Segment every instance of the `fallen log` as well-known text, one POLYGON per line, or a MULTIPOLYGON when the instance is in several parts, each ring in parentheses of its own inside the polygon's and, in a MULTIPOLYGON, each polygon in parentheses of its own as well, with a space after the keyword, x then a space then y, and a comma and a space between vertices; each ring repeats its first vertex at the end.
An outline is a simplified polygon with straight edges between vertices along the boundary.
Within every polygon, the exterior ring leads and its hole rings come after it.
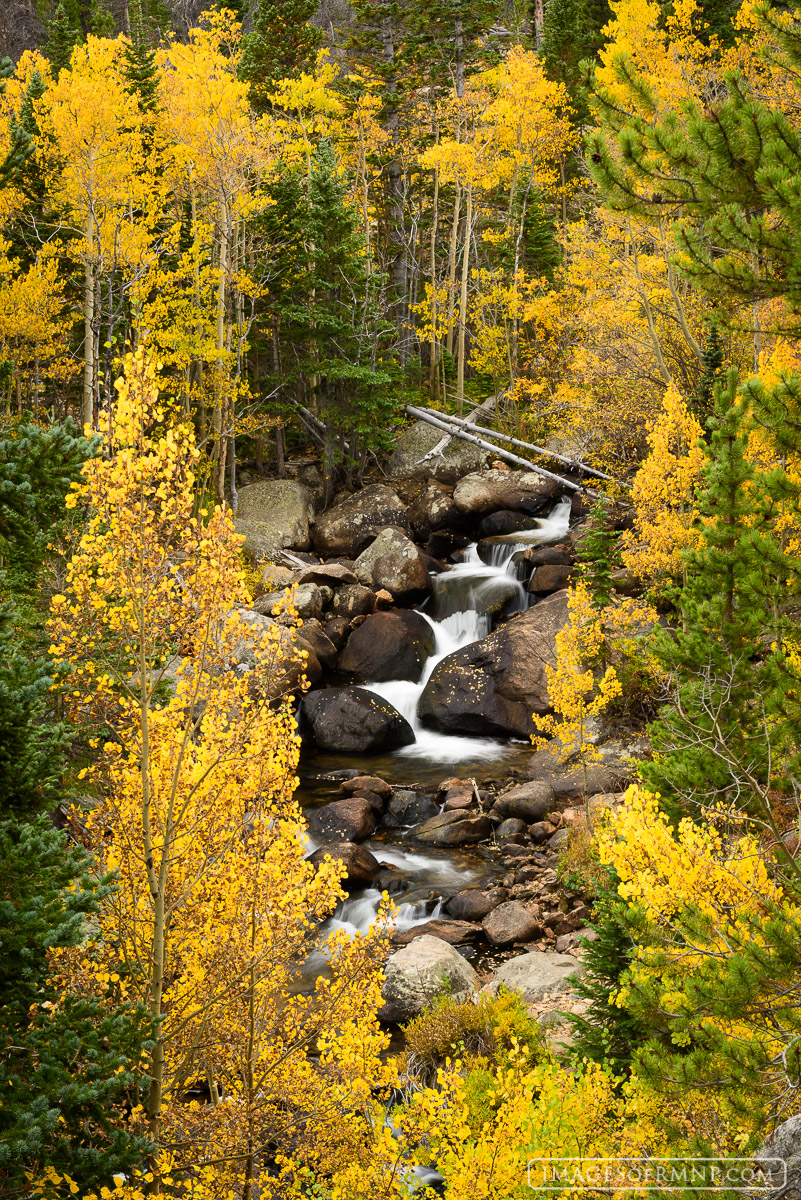
MULTIPOLYGON (((433 458, 442 456, 444 451, 453 439, 454 435, 452 432, 446 437, 442 438, 435 446, 418 460, 418 465, 426 462, 433 458)), ((494 407, 496 403, 496 397, 492 396, 473 409, 467 416, 472 418, 486 409, 488 415, 494 407)))
POLYGON ((470 442, 475 445, 519 466, 557 482, 569 490, 583 493, 597 498, 598 493, 589 488, 547 470, 511 452, 497 447, 464 430, 456 429, 442 420, 431 416, 427 411, 407 404, 404 409, 409 415, 426 422, 455 436, 470 442))
POLYGON ((467 419, 426 409, 424 410, 453 424, 479 434, 485 435, 534 452, 563 463, 587 474, 627 487, 632 486, 627 482, 617 480, 608 474, 545 448, 515 438, 510 435, 493 430, 474 423, 467 419))

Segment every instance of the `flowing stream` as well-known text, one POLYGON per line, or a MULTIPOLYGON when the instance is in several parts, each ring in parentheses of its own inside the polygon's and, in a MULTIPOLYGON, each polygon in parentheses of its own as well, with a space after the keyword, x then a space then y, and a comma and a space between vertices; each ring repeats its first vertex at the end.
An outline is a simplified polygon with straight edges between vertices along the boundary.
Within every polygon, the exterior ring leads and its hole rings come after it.
MULTIPOLYGON (((353 766, 366 773, 376 774, 398 787, 430 783, 432 792, 447 774, 457 771, 484 780, 496 764, 505 764, 521 753, 520 745, 496 739, 448 735, 423 726, 417 715, 418 701, 436 666, 450 654, 489 634, 494 614, 523 612, 529 607, 529 595, 519 578, 515 553, 530 546, 560 539, 567 532, 571 506, 570 499, 563 499, 533 529, 483 541, 471 544, 463 553, 462 560, 434 578, 434 595, 423 613, 434 631, 435 651, 427 661, 419 683, 400 680, 362 685, 391 703, 406 718, 415 733, 415 743, 382 757, 315 756, 302 767, 302 795, 312 802, 330 801, 338 795, 337 784, 320 787, 321 771, 353 766)), ((412 851, 399 841, 402 831, 386 830, 366 844, 379 860, 393 868, 390 890, 398 904, 397 927, 404 930, 440 915, 445 897, 490 873, 489 865, 462 851, 431 850, 425 853, 412 851)), ((364 932, 374 921, 382 892, 376 886, 346 899, 328 924, 328 928, 364 932)), ((303 971, 307 979, 325 966, 321 956, 314 956, 303 971)))

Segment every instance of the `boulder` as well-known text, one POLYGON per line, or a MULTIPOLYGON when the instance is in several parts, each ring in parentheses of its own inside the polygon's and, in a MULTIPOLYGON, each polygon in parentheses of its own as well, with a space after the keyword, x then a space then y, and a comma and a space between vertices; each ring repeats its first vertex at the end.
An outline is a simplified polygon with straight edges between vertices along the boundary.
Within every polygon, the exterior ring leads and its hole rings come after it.
POLYGON ((531 941, 543 932, 539 916, 519 902, 512 900, 503 902, 492 910, 483 920, 483 928, 488 938, 493 944, 502 946, 531 941))
POLYGON ((482 519, 479 526, 478 533, 480 538, 487 538, 506 535, 532 529, 537 524, 530 517, 506 510, 502 510, 491 513, 482 519))
POLYGON ((360 583, 376 590, 387 589, 399 604, 412 603, 421 599, 431 590, 431 581, 427 568, 417 547, 403 532, 394 528, 385 528, 359 556, 354 563, 354 571, 360 583))
POLYGON ((493 829, 492 823, 486 815, 476 816, 462 810, 441 813, 408 831, 406 838, 428 845, 452 847, 478 843, 491 836, 493 829))
POLYGON ((395 789, 384 813, 383 822, 385 826, 395 828, 416 825, 427 821, 439 813, 439 807, 430 796, 422 795, 414 791, 405 789, 395 789))
POLYGON ((298 583, 313 583, 319 585, 326 585, 335 589, 344 585, 357 583, 357 579, 352 570, 344 564, 333 562, 310 566, 301 571, 298 578, 298 583))
POLYGON ((407 945, 416 938, 423 936, 433 936, 453 945, 475 942, 483 938, 483 930, 480 924, 463 920, 433 919, 418 925, 395 933, 392 937, 392 944, 398 946, 407 945))
POLYGON ((349 618, 342 616, 336 616, 326 621, 324 627, 325 634, 338 651, 341 650, 347 639, 350 629, 350 622, 349 618))
POLYGON ((456 506, 462 513, 472 516, 480 516, 499 510, 522 511, 531 515, 539 514, 557 498, 562 486, 554 480, 531 471, 490 469, 467 475, 458 482, 454 490, 453 499, 456 506))
POLYGON ((522 560, 536 567, 543 565, 571 566, 574 562, 573 556, 569 549, 563 546, 536 546, 525 549, 521 554, 522 560))
POLYGON ((375 809, 366 797, 350 797, 346 799, 336 801, 311 811, 307 816, 307 822, 310 835, 316 840, 350 842, 358 842, 370 837, 375 831, 377 820, 375 809))
POLYGON ((521 992, 525 999, 532 1001, 547 992, 551 993, 565 991, 570 985, 571 978, 584 972, 577 959, 572 956, 550 952, 542 953, 535 951, 508 960, 496 972, 496 981, 511 989, 521 992))
POLYGON ((374 537, 387 526, 395 526, 408 530, 409 526, 405 507, 395 491, 385 485, 377 484, 363 489, 336 504, 319 517, 314 528, 314 545, 320 554, 329 557, 344 556, 352 558, 361 550, 369 537, 374 537))
POLYGON ((439 938, 424 935, 414 939, 410 944, 390 956, 385 968, 385 979, 382 989, 383 1005, 378 1014, 384 1021, 399 1022, 408 1020, 420 1013, 430 1001, 443 992, 454 993, 478 990, 479 980, 474 969, 453 947, 439 938))
POLYGON ((445 483, 454 483, 464 475, 481 469, 489 463, 491 454, 460 438, 454 438, 446 445, 441 453, 425 462, 420 461, 444 438, 445 434, 424 421, 417 421, 402 433, 388 464, 388 474, 399 479, 420 475, 426 475, 445 483))
POLYGON ((501 840, 526 834, 528 830, 526 822, 518 818, 507 818, 495 829, 496 838, 501 840))
POLYGON ((298 579, 298 573, 288 568, 269 562, 264 568, 261 574, 261 584, 266 591, 282 590, 293 585, 298 579))
POLYGON ((418 712, 423 721, 444 731, 477 735, 529 737, 532 731, 532 713, 544 714, 550 710, 547 667, 556 665, 555 637, 567 622, 567 592, 558 592, 488 636, 449 655, 436 667, 420 698, 418 712))
POLYGON ((448 913, 456 919, 471 922, 480 922, 507 899, 508 893, 504 887, 492 887, 486 890, 482 890, 478 888, 470 888, 459 892, 448 900, 446 906, 448 913))
POLYGON ((575 569, 568 565, 542 564, 534 569, 528 584, 528 592, 548 594, 567 588, 575 569))
POLYGON ((345 886, 355 888, 369 886, 379 874, 382 868, 380 864, 369 850, 352 842, 344 841, 321 846, 310 855, 308 859, 315 867, 319 866, 327 856, 344 863, 347 873, 343 881, 345 886))
POLYGON ((323 669, 312 647, 299 639, 294 626, 287 626, 272 618, 247 609, 235 609, 242 635, 241 639, 234 644, 231 656, 231 666, 240 673, 253 669, 256 662, 256 646, 267 638, 268 653, 275 665, 270 687, 271 695, 276 697, 299 686, 304 676, 312 684, 321 678, 323 669))
POLYGON ((264 615, 271 615, 276 607, 286 605, 294 609, 303 620, 310 619, 319 619, 323 612, 323 597, 320 589, 315 583, 297 584, 287 589, 274 590, 259 597, 254 604, 254 611, 264 615))
POLYGON ((362 794, 368 791, 377 795, 384 799, 388 799, 392 794, 392 786, 377 776, 358 774, 342 782, 339 789, 347 795, 362 794))
POLYGON ((768 1140, 753 1155, 755 1170, 759 1169, 764 1176, 748 1195, 753 1198, 758 1195, 770 1200, 799 1200, 801 1196, 801 1114, 797 1114, 778 1125, 768 1140))
POLYGON ((335 617, 343 617, 350 621, 356 616, 369 615, 375 610, 376 598, 373 590, 358 584, 344 586, 335 593, 332 608, 335 617))
POLYGON ((391 610, 371 615, 354 631, 340 657, 339 663, 341 670, 355 675, 364 680, 380 681, 404 679, 416 682, 420 679, 425 662, 435 651, 435 636, 431 625, 420 613, 410 610, 391 610))
POLYGON ((466 519, 455 504, 450 493, 435 483, 429 483, 408 509, 408 516, 412 529, 418 541, 425 542, 433 532, 442 529, 463 529, 466 525, 466 519))
POLYGON ((362 753, 392 750, 413 743, 415 739, 414 732, 409 724, 394 707, 380 697, 362 689, 361 688, 328 689, 309 693, 302 701, 301 712, 319 749, 348 753, 362 753))
POLYGON ((245 537, 245 550, 256 560, 273 559, 282 549, 291 548, 304 550, 310 547, 310 527, 315 520, 314 502, 310 491, 300 483, 286 479, 260 482, 246 485, 239 490, 235 524, 237 532, 245 537))
POLYGON ((297 632, 297 640, 299 644, 313 652, 323 669, 332 670, 337 666, 337 649, 325 632, 319 621, 315 619, 306 619, 297 632))
POLYGON ((426 553, 438 560, 443 560, 448 558, 453 554, 466 548, 470 542, 469 536, 450 529, 443 529, 432 532, 425 545, 426 553))
POLYGON ((539 781, 516 786, 504 793, 496 799, 493 810, 505 818, 517 818, 528 824, 540 821, 555 808, 555 793, 549 783, 539 781))

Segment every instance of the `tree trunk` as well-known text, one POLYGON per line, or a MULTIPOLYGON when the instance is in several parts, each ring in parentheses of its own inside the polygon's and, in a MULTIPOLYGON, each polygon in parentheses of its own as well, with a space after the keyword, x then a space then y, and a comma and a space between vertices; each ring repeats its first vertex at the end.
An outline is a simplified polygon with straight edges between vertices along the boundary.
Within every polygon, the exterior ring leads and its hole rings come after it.
POLYGON ((467 188, 467 207, 465 227, 465 236, 462 265, 458 346, 457 377, 457 400, 459 412, 463 411, 464 395, 466 347, 466 332, 470 249, 473 209, 473 186, 472 179, 467 188))
POLYGON ((90 203, 86 224, 86 257, 84 279, 84 366, 82 420, 84 427, 94 428, 94 386, 95 344, 94 326, 95 304, 95 286, 93 257, 94 253, 94 214, 90 203))

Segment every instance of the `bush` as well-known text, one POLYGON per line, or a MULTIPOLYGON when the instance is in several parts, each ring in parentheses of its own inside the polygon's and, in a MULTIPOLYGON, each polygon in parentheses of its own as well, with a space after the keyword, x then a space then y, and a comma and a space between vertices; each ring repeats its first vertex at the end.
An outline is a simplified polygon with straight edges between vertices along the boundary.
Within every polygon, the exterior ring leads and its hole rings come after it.
POLYGON ((521 995, 502 989, 496 997, 481 995, 475 1001, 471 998, 461 999, 446 995, 438 997, 428 1009, 408 1023, 403 1030, 406 1043, 405 1073, 424 1085, 435 1080, 437 1071, 447 1058, 459 1058, 470 1063, 477 1069, 502 1060, 514 1043, 527 1049, 532 1063, 545 1057, 544 1037, 540 1026, 529 1014, 521 995))
POLYGON ((590 899, 597 899, 607 886, 608 880, 607 870, 598 861, 596 845, 583 817, 577 820, 569 829, 569 839, 560 852, 557 868, 557 875, 560 883, 565 887, 590 899))

